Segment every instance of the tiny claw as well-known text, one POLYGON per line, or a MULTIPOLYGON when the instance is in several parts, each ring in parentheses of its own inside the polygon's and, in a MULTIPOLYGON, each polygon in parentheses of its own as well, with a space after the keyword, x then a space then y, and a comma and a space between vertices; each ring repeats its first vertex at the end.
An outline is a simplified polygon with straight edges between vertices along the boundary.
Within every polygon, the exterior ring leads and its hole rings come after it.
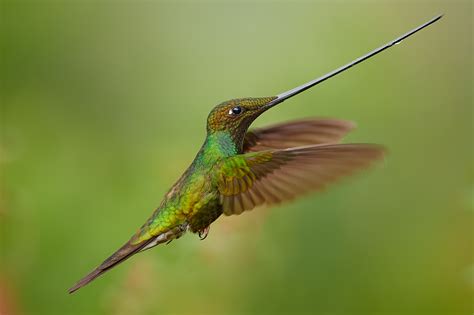
POLYGON ((202 240, 206 239, 209 233, 210 227, 209 225, 208 227, 204 228, 204 229, 199 231, 198 234, 198 235, 200 239, 201 240, 202 240))

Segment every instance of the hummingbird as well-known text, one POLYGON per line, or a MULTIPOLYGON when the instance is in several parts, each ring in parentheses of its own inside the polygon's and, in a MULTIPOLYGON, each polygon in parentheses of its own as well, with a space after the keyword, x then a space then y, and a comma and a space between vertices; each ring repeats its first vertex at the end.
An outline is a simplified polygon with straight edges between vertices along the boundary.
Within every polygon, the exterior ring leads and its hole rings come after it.
POLYGON ((399 43, 403 40, 440 19, 443 15, 439 15, 405 34, 333 71, 297 87, 275 96, 233 99, 219 104, 212 109, 207 118, 207 135, 202 146, 190 166, 164 196, 161 203, 148 219, 128 241, 95 269, 79 281, 67 291, 72 293, 132 256, 156 246, 179 238, 188 231, 195 233, 203 240, 207 235, 211 224, 222 215, 237 215, 263 205, 269 206, 288 201, 307 193, 320 190, 330 183, 367 167, 384 156, 385 147, 375 144, 341 144, 340 140, 355 126, 351 121, 332 119, 305 119, 286 122, 259 129, 248 129, 253 121, 263 113, 290 98, 346 70, 399 43))

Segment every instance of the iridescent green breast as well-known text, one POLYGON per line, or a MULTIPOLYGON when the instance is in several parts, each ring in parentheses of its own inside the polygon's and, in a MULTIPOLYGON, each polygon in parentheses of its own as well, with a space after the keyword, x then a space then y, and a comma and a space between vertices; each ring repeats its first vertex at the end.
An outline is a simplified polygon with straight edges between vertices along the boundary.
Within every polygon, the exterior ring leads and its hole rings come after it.
POLYGON ((216 219, 222 213, 222 209, 219 203, 219 197, 216 179, 213 173, 214 166, 226 157, 237 154, 237 149, 229 135, 225 133, 218 133, 208 137, 192 164, 165 196, 163 202, 136 234, 134 243, 138 243, 156 236, 174 227, 184 223, 188 223, 192 231, 196 232, 206 227, 216 219))

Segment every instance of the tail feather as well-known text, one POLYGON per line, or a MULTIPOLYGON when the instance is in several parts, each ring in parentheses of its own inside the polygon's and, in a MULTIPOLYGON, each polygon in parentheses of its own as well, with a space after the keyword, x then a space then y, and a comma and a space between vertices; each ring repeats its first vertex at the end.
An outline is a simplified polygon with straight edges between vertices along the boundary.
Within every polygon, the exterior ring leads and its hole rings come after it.
POLYGON ((140 251, 146 250, 160 244, 169 242, 174 239, 178 238, 185 233, 189 225, 186 222, 182 224, 171 228, 155 236, 141 242, 137 244, 133 244, 132 241, 136 240, 135 236, 109 257, 98 267, 76 283, 76 284, 67 291, 71 294, 89 283, 110 269, 121 263, 140 251))
POLYGON ((72 287, 67 291, 70 293, 72 293, 89 283, 110 269, 114 267, 132 256, 138 252, 149 243, 153 238, 144 242, 137 244, 133 244, 129 241, 103 262, 102 264, 80 280, 72 287))

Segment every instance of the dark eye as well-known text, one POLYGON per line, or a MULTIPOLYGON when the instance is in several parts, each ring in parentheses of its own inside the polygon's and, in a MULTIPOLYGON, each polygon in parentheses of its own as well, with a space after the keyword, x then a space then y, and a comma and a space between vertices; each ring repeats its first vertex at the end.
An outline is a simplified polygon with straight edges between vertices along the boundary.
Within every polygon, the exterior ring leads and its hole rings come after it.
POLYGON ((236 106, 229 110, 229 115, 238 115, 242 112, 242 108, 240 106, 236 106))

